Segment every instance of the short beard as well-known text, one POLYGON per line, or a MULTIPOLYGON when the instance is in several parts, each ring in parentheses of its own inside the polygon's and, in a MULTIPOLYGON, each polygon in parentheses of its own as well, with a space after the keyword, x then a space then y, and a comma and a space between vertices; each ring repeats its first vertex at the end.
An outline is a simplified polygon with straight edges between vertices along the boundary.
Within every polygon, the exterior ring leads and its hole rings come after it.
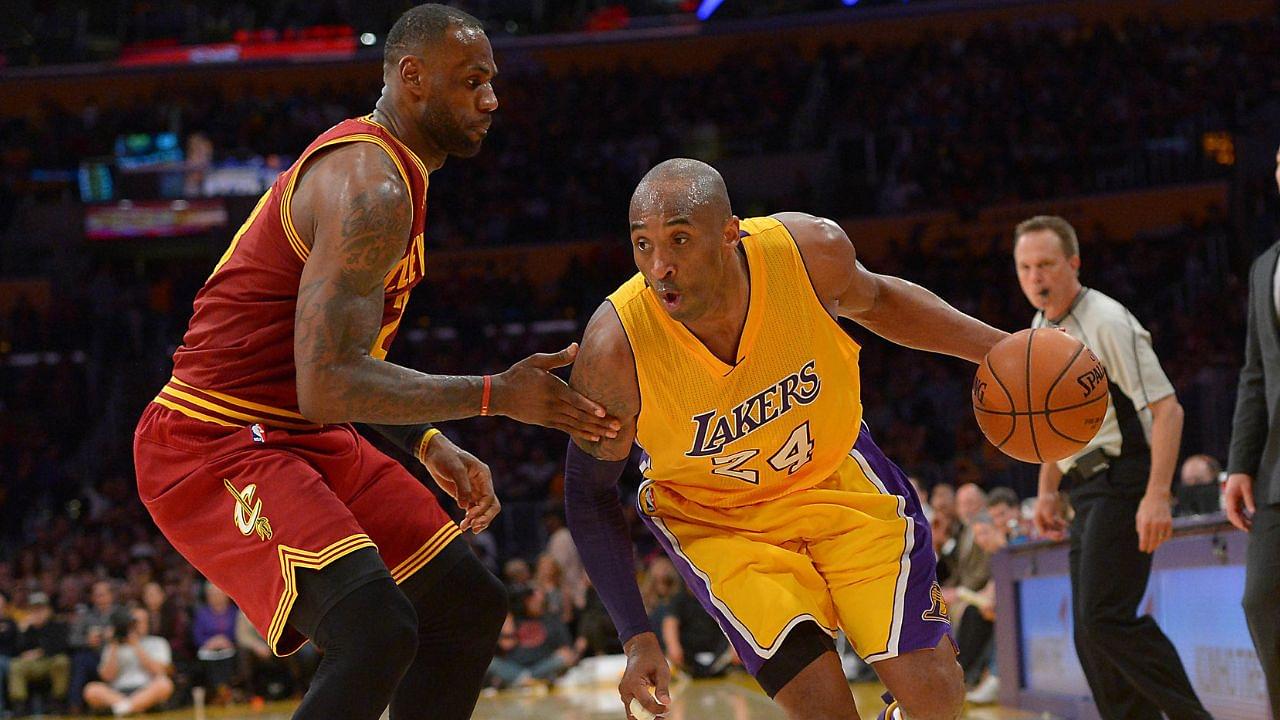
POLYGON ((481 149, 482 141, 474 141, 467 132, 443 106, 429 104, 423 115, 422 125, 426 133, 442 151, 449 155, 465 158, 474 157, 481 149))

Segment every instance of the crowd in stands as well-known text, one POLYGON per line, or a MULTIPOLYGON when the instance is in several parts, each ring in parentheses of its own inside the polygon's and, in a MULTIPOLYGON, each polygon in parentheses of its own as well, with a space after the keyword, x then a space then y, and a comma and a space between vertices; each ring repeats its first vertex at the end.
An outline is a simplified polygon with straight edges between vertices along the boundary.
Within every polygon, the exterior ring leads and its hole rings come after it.
MULTIPOLYGON (((838 217, 949 207, 970 209, 1007 199, 1039 199, 1219 176, 1225 168, 1202 148, 1205 132, 1237 130, 1268 100, 1268 78, 1280 72, 1280 32, 1275 19, 1174 29, 1154 22, 1063 29, 992 26, 965 39, 922 41, 912 46, 864 49, 851 45, 826 47, 810 62, 789 46, 754 47, 725 57, 713 71, 664 76, 643 66, 549 77, 533 63, 505 71, 496 87, 502 106, 480 159, 450 163, 433 178, 431 243, 447 246, 576 239, 618 232, 634 181, 657 160, 684 154, 711 161, 788 152, 825 152, 826 169, 805 177, 777 201, 838 217)), ((360 87, 331 87, 322 80, 304 89, 275 88, 249 97, 227 98, 216 92, 105 99, 89 94, 80 108, 46 107, 34 117, 0 117, 0 174, 16 183, 35 169, 75 170, 83 157, 110 156, 119 134, 167 131, 210 139, 215 161, 252 156, 295 156, 316 135, 339 120, 371 111, 379 93, 375 79, 360 87)))

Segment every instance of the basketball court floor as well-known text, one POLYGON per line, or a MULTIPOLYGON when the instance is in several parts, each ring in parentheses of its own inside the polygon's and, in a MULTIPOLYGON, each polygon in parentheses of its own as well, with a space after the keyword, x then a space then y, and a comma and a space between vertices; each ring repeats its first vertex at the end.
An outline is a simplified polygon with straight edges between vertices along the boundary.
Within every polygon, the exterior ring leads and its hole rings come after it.
MULTIPOLYGON (((625 720, 615 687, 600 687, 596 689, 575 688, 571 690, 546 693, 513 692, 480 698, 473 720, 625 720)), ((717 680, 688 682, 673 688, 674 700, 670 720, 784 720, 784 715, 746 676, 717 680)), ((200 714, 207 720, 289 720, 294 703, 274 703, 258 708, 243 706, 209 709, 200 714)), ((862 720, 874 720, 883 706, 880 696, 883 689, 876 684, 864 683, 853 686, 862 720)), ((1041 716, 1025 712, 987 706, 967 708, 963 720, 1027 720, 1041 716)), ((192 708, 177 711, 144 716, 156 720, 201 720, 192 708)))

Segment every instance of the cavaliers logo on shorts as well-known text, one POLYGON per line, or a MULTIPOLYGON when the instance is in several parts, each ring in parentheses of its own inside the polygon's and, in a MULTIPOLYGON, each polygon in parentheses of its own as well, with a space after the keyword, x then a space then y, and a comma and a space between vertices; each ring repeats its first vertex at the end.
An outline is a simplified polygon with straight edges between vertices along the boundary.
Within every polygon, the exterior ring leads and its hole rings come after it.
POLYGON ((233 517, 235 524, 242 535, 247 536, 256 531, 262 541, 270 540, 273 534, 269 520, 262 514, 262 500, 255 500, 256 484, 252 483, 248 485, 242 490, 237 490, 230 481, 224 478, 224 483, 228 491, 236 501, 233 517))
POLYGON ((923 620, 949 623, 949 613, 948 606, 944 598, 943 593, 938 583, 934 581, 931 586, 930 591, 930 596, 931 604, 930 608, 923 612, 921 616, 923 620))

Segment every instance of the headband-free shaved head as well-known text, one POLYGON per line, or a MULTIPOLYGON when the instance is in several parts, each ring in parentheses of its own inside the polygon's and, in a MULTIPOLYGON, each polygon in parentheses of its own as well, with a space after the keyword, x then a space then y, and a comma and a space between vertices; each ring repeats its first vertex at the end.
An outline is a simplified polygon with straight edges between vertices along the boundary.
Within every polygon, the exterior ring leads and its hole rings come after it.
POLYGON ((701 161, 685 158, 674 158, 658 164, 645 175, 635 189, 630 204, 630 218, 633 224, 654 213, 675 215, 688 218, 698 211, 707 211, 709 218, 719 222, 728 221, 732 212, 726 186, 722 177, 716 169, 701 161))

